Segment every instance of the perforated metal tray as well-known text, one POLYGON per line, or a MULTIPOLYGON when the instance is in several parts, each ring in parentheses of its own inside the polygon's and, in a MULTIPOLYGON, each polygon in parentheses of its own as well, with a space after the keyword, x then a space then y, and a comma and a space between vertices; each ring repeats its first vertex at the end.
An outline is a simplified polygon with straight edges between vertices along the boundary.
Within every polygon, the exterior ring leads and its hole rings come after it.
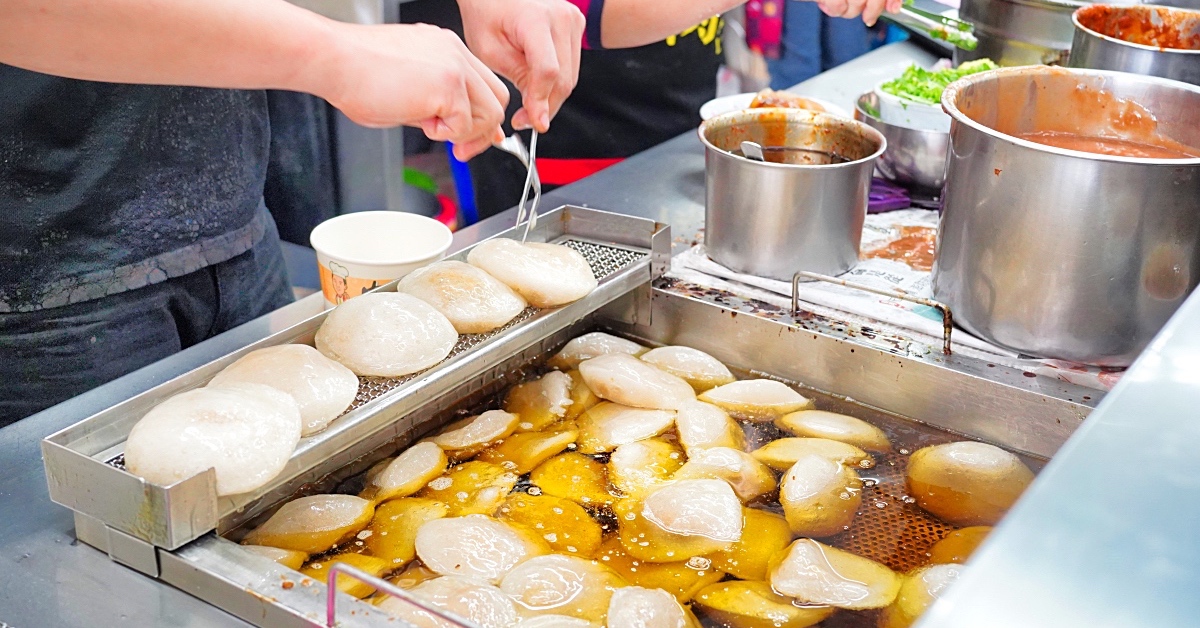
MULTIPOLYGON (((78 512, 91 540, 102 532, 108 539, 103 543, 113 559, 158 576, 154 548, 176 549, 210 531, 231 529, 261 513, 264 509, 307 484, 320 481, 327 468, 344 466, 385 442, 414 429, 412 411, 423 408, 463 382, 470 381, 617 298, 634 292, 630 323, 649 316, 650 281, 665 272, 670 250, 670 227, 649 220, 566 205, 541 216, 528 241, 563 243, 584 253, 600 283, 588 297, 563 307, 545 310, 529 309, 504 328, 485 334, 463 335, 449 357, 426 371, 400 378, 361 378, 358 397, 349 411, 320 433, 302 439, 284 470, 266 486, 246 494, 217 497, 212 469, 167 487, 149 483, 123 469, 122 448, 131 428, 151 407, 175 394, 204 385, 217 372, 251 350, 287 343, 310 343, 325 317, 323 313, 156 387, 44 439, 42 449, 51 499, 78 512)), ((496 237, 519 237, 516 228, 496 237)), ((396 281, 377 289, 394 292, 396 281)), ((470 249, 451 257, 463 260, 470 249)))

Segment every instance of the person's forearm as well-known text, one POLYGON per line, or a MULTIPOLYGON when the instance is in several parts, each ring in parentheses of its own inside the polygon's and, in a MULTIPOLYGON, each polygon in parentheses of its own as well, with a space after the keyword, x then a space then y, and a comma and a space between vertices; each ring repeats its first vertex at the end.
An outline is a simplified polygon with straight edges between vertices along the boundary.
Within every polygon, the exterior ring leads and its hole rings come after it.
POLYGON ((601 33, 604 48, 624 48, 644 45, 660 41, 708 18, 726 11, 742 4, 746 0, 605 0, 603 9, 601 33))
POLYGON ((227 88, 272 88, 296 90, 327 96, 337 78, 331 57, 338 52, 331 21, 281 0, 34 0, 3 0, 0 4, 0 63, 65 77, 110 82, 179 85, 227 88))

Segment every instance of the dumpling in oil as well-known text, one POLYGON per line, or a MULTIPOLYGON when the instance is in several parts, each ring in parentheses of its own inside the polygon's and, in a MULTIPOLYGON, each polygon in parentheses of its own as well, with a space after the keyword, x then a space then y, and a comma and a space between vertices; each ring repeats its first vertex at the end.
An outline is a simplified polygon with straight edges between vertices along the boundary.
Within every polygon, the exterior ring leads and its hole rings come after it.
POLYGON ((473 334, 484 333, 503 326, 523 311, 527 306, 526 300, 509 287, 481 269, 464 262, 446 260, 415 270, 400 280, 396 291, 414 296, 428 303, 444 315, 460 334, 473 334))
POLYGON ((615 403, 603 402, 588 410, 579 419, 579 435, 578 439, 579 451, 592 454, 609 452, 622 445, 657 436, 669 430, 674 421, 675 412, 668 410, 652 410, 630 407, 615 403))
POLYGON ((880 452, 888 452, 891 448, 889 440, 885 433, 877 427, 859 419, 838 413, 816 410, 803 410, 785 415, 774 422, 778 427, 798 437, 823 438, 850 444, 867 451, 880 452))
POLYGON ((813 402, 781 382, 764 379, 738 381, 709 390, 699 396, 700 400, 722 408, 735 418, 758 422, 772 421, 786 414, 811 407, 813 402))
POLYGON ((601 625, 586 620, 559 614, 546 614, 524 619, 514 628, 602 628, 601 625))
POLYGON ((291 396, 274 388, 254 383, 237 383, 221 387, 195 389, 173 396, 152 409, 133 427, 126 441, 124 452, 126 468, 132 473, 156 485, 167 486, 199 474, 211 468, 215 470, 217 495, 228 495, 249 492, 266 484, 283 470, 300 439, 302 420, 298 407, 291 396))
POLYGON ((559 352, 548 361, 547 365, 551 367, 566 370, 576 369, 581 362, 603 355, 616 354, 624 354, 639 356, 647 352, 647 348, 635 342, 602 332, 591 332, 577 337, 568 342, 559 352))
POLYGON ((923 509, 946 521, 959 526, 993 525, 999 521, 1035 477, 1016 455, 991 445, 970 441, 963 441, 924 448, 915 452, 909 460, 907 481, 909 492, 923 509))
POLYGON ((933 564, 945 564, 950 563, 963 564, 978 547, 992 530, 991 526, 971 526, 952 531, 936 543, 927 551, 928 563, 933 564))
POLYGON ((689 628, 691 622, 687 612, 672 595, 660 589, 648 589, 635 586, 622 588, 613 594, 608 611, 607 624, 608 628, 689 628))
POLYGON ((684 379, 699 393, 715 387, 734 382, 735 378, 726 366, 712 356, 696 349, 682 346, 668 346, 654 349, 642 355, 641 359, 668 373, 684 379))
POLYGON ((668 562, 685 561, 693 557, 727 549, 742 537, 744 521, 741 502, 727 482, 713 479, 678 480, 652 491, 642 500, 630 499, 617 503, 613 510, 617 513, 621 543, 631 556, 651 562, 668 562))
POLYGON ((713 478, 724 480, 729 483, 741 499, 747 502, 775 490, 777 485, 774 474, 767 466, 742 451, 726 447, 716 447, 705 449, 692 449, 687 461, 673 476, 675 480, 713 478))
POLYGON ((585 258, 574 250, 562 245, 541 243, 523 243, 507 238, 493 238, 476 245, 468 255, 468 263, 482 269, 517 292, 531 304, 539 308, 551 308, 571 303, 588 295, 599 284, 585 258))
POLYGON ((321 554, 352 537, 368 525, 374 515, 374 507, 371 502, 354 496, 337 494, 306 496, 287 502, 265 522, 247 534, 242 543, 257 545, 263 545, 313 554, 321 554))
POLYGON ((837 462, 819 455, 807 455, 799 460, 784 474, 780 489, 780 501, 789 524, 796 535, 822 537, 834 535, 844 530, 854 518, 862 499, 862 482, 853 470, 837 462))
POLYGON ((659 438, 650 438, 620 445, 612 452, 608 465, 610 482, 626 496, 639 496, 667 482, 683 465, 686 458, 682 450, 672 442, 659 438))
POLYGON ((776 592, 807 603, 825 605, 854 610, 860 610, 886 607, 895 600, 901 585, 901 577, 884 565, 842 550, 828 546, 813 540, 801 538, 795 541, 785 550, 772 559, 769 569, 769 582, 776 592))
POLYGON ((556 613, 582 619, 593 619, 603 622, 608 609, 613 592, 628 585, 615 572, 596 561, 558 554, 551 554, 530 559, 508 573, 500 584, 500 588, 513 599, 521 610, 527 613, 556 613))
POLYGON ((449 462, 443 450, 432 442, 422 442, 411 447, 389 462, 387 466, 371 477, 366 488, 360 496, 379 502, 411 495, 423 488, 426 484, 446 471, 449 462))
POLYGON ((723 409, 708 403, 698 401, 686 404, 677 409, 676 426, 680 442, 686 450, 714 447, 728 447, 741 450, 745 445, 745 435, 740 426, 723 409))
POLYGON ((416 553, 426 567, 445 576, 465 576, 497 584, 515 567, 536 556, 549 553, 550 549, 539 537, 484 515, 468 515, 461 517, 434 519, 426 522, 418 529, 415 544, 416 553))
POLYGON ((696 597, 696 603, 706 615, 731 628, 759 628, 776 627, 803 628, 817 624, 830 616, 835 609, 828 606, 799 604, 774 592, 768 583, 760 581, 728 581, 712 585, 700 591, 696 597))
POLYGON ((411 295, 400 293, 370 293, 348 300, 330 312, 315 336, 316 347, 328 357, 346 366, 358 375, 367 376, 395 377, 410 374, 432 367, 447 357, 457 341, 458 335, 450 321, 430 305, 411 295))
MULTIPOLYGON (((347 551, 313 561, 299 571, 305 575, 310 577, 319 582, 325 583, 333 566, 337 564, 342 564, 359 569, 374 577, 379 577, 392 570, 392 564, 384 559, 364 554, 347 551)), ((336 588, 340 591, 357 598, 364 598, 375 592, 374 586, 355 577, 339 574, 336 579, 336 588)))
POLYGON ((650 409, 674 409, 695 400, 695 393, 688 383, 630 355, 612 354, 594 358, 581 363, 579 370, 587 386, 600 398, 631 407, 650 409))
POLYGON ((909 628, 959 577, 963 568, 955 564, 939 564, 921 568, 905 577, 895 601, 883 611, 879 623, 879 628, 909 628))
POLYGON ((865 451, 847 443, 823 438, 780 438, 772 441, 753 451, 751 455, 775 470, 785 471, 791 468, 799 459, 808 455, 818 455, 848 466, 866 469, 875 466, 874 459, 865 451))
POLYGON ((432 442, 448 452, 454 452, 459 459, 470 456, 491 444, 507 437, 516 429, 519 419, 517 415, 500 410, 488 410, 479 415, 466 418, 447 427, 447 430, 433 438, 432 442))
POLYGON ((350 369, 324 356, 313 347, 299 344, 287 344, 252 351, 225 368, 209 382, 208 387, 218 387, 237 382, 263 384, 290 394, 297 404, 302 418, 302 436, 307 436, 322 430, 345 411, 356 398, 359 380, 350 369))
MULTIPOLYGON (((501 590, 492 585, 474 578, 451 576, 444 576, 424 581, 409 590, 411 594, 434 607, 465 619, 482 628, 508 628, 517 623, 519 617, 513 604, 501 590)), ((403 599, 388 597, 379 604, 379 608, 419 628, 458 628, 458 624, 441 619, 403 599)))
POLYGON ((539 430, 565 417, 573 402, 571 394, 574 383, 568 374, 557 371, 551 371, 540 378, 519 384, 511 388, 505 395, 503 405, 505 410, 521 417, 516 430, 520 432, 539 430))
POLYGON ((246 550, 254 554, 267 558, 291 569, 295 570, 299 570, 309 558, 307 553, 295 550, 289 550, 267 546, 259 545, 241 545, 242 549, 246 550))

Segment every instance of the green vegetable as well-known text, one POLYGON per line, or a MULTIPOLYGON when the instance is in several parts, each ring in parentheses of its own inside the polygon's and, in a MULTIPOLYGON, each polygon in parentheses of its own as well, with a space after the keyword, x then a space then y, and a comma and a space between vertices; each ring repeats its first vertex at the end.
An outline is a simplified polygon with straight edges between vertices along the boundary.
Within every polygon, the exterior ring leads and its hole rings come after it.
POLYGON ((900 77, 880 85, 883 92, 925 104, 939 104, 944 88, 952 82, 965 76, 998 68, 996 64, 988 58, 963 63, 959 67, 945 69, 934 72, 915 65, 908 67, 900 77))

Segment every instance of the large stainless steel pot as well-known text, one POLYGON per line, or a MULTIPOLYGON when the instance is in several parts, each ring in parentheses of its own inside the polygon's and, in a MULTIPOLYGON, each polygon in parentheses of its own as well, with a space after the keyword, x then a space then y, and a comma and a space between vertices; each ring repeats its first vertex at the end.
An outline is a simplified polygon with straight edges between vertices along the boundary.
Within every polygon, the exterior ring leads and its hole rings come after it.
POLYGON ((1156 6, 1116 7, 1105 5, 1093 5, 1076 10, 1072 19, 1075 28, 1073 44, 1069 62, 1070 67, 1112 70, 1169 78, 1200 85, 1200 11, 1156 6), (1171 28, 1182 34, 1187 34, 1195 45, 1194 49, 1168 48, 1125 41, 1127 23, 1157 25, 1163 28, 1171 28))
POLYGON ((977 48, 971 51, 956 49, 953 54, 956 65, 964 61, 989 57, 1002 66, 1045 64, 1060 64, 1065 62, 1073 37, 1072 13, 1089 2, 1066 0, 962 0, 959 12, 961 18, 975 25, 975 34, 979 41, 977 48))
POLYGON ((799 269, 834 275, 847 271, 857 260, 875 161, 887 146, 881 133, 861 123, 838 116, 792 109, 753 109, 724 114, 705 121, 698 130, 706 151, 706 178, 705 245, 711 258, 734 271, 788 281, 799 269), (816 165, 758 162, 734 153, 745 139, 767 146, 807 147, 847 157, 848 162, 816 165))
MULTIPOLYGON (((957 322, 980 337, 1025 354, 1102 365, 1129 365, 1200 280, 1200 159, 1135 159, 1060 149, 1012 137, 1023 132, 1053 130, 1093 135, 1125 129, 1119 122, 1140 109, 1119 98, 1135 102, 1157 118, 1157 133, 1194 147, 1200 146, 1200 88, 1176 81, 1115 72, 1039 67, 1002 69, 970 76, 950 85, 943 94, 943 107, 952 117, 951 146, 933 282, 935 297, 952 306, 957 322)), ((1153 119, 1143 116, 1142 123, 1153 126, 1153 119)))

